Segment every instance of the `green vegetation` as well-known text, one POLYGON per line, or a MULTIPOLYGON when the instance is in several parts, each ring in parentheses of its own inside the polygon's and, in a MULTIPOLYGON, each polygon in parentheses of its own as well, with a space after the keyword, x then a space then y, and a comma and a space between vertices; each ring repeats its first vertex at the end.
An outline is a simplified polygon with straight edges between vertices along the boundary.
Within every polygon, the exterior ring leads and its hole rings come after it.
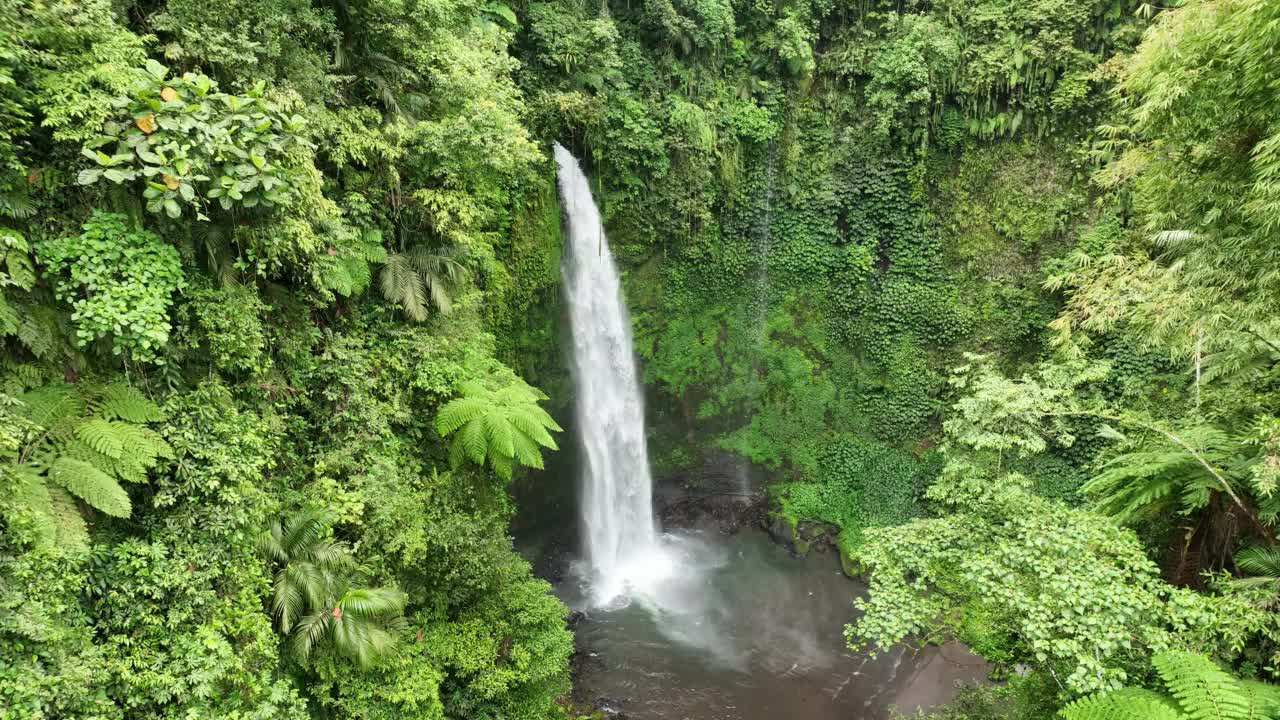
POLYGON ((524 129, 527 112, 516 87, 511 24, 470 4, 231 3, 24 2, 0 8, 0 294, 0 445, 3 449, 0 534, 0 717, 6 718, 542 718, 563 716, 572 641, 563 607, 513 551, 505 527, 512 510, 507 486, 516 465, 538 465, 557 425, 538 405, 545 398, 499 361, 496 334, 513 332, 513 297, 556 285, 556 264, 527 264, 525 247, 550 241, 544 233, 512 248, 513 227, 530 227, 550 182, 550 167, 524 129), (482 449, 492 469, 452 463, 445 408, 472 397, 471 387, 491 388, 480 431, 508 430, 482 449))
POLYGON ((1205 657, 1187 652, 1169 651, 1153 656, 1152 661, 1168 691, 1167 695, 1142 689, 1123 689, 1078 700, 1065 707, 1060 715, 1067 720, 1104 720, 1133 717, 1150 718, 1240 718, 1273 717, 1280 708, 1280 699, 1274 686, 1235 679, 1221 670, 1205 657))
POLYGON ((955 635, 988 659, 1008 684, 967 690, 939 718, 1271 717, 1280 664, 1275 523, 1280 515, 1280 291, 1274 249, 1280 239, 1280 4, 1266 0, 1184 0, 1162 6, 1127 0, 971 0, 542 2, 17 0, 0 10, 0 453, 0 718, 549 718, 570 716, 566 610, 514 551, 506 529, 520 496, 554 493, 555 473, 541 471, 571 397, 558 345, 560 232, 549 143, 560 140, 585 161, 624 277, 646 384, 656 468, 688 468, 709 451, 733 451, 770 470, 771 521, 823 530, 870 587, 847 641, 867 653, 955 635))

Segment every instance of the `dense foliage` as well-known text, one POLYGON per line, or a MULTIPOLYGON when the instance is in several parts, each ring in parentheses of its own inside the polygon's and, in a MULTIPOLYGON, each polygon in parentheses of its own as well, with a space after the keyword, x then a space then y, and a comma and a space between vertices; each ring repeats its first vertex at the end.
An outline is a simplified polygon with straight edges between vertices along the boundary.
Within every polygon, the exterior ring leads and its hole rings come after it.
POLYGON ((1266 0, 1187 0, 1165 7, 1125 0, 616 1, 360 1, 18 0, 0 6, 0 451, 0 718, 545 718, 565 715, 572 641, 562 606, 511 547, 512 498, 555 492, 562 479, 542 469, 570 402, 558 347, 560 229, 548 145, 558 139, 586 161, 625 280, 649 397, 657 467, 692 467, 705 452, 736 452, 771 471, 770 522, 790 527, 801 551, 824 532, 871 588, 846 636, 860 650, 957 635, 1012 679, 1004 688, 967 690, 945 717, 1201 717, 1204 701, 1242 717, 1267 713, 1280 664, 1275 523, 1280 512, 1280 333, 1275 251, 1280 218, 1280 4, 1266 0))
MULTIPOLYGON (((550 169, 523 128, 525 114, 508 49, 515 28, 503 16, 470 4, 230 3, 51 3, 29 0, 0 8, 0 224, 2 228, 0 436, 4 452, 0 532, 0 718, 306 717, 541 718, 563 714, 571 646, 563 607, 513 551, 505 530, 513 465, 538 465, 557 425, 538 405, 545 398, 500 362, 495 335, 517 327, 504 309, 554 283, 555 265, 523 267, 513 228, 540 216, 550 169), (487 455, 502 475, 452 462, 442 411, 475 386, 497 390, 491 415, 526 434, 497 437, 487 455)), ((519 242, 543 247, 559 239, 545 232, 519 242)))

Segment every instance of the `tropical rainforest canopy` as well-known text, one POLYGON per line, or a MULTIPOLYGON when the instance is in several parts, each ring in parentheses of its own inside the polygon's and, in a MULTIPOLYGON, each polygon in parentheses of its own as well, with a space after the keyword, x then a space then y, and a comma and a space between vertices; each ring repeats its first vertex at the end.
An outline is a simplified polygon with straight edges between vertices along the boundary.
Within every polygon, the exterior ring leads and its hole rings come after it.
POLYGON ((568 611, 513 549, 508 527, 518 504, 574 483, 543 468, 566 438, 572 395, 562 351, 561 229, 550 143, 558 140, 584 160, 620 262, 648 395, 653 461, 660 472, 689 468, 708 452, 734 452, 770 470, 769 511, 801 544, 829 540, 871 589, 849 609, 848 645, 864 653, 956 636, 993 665, 998 683, 967 690, 937 718, 1280 718, 1280 554, 1280 3, 1270 0, 893 0, 8 0, 0 5, 0 719, 46 718, 571 718, 591 711, 570 704, 568 611))

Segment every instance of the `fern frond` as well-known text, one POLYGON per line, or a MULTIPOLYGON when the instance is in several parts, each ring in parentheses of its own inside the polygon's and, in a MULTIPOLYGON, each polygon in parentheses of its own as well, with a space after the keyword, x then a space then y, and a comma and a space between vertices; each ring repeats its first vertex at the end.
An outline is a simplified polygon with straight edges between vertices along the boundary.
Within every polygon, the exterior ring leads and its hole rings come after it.
POLYGON ((12 483, 10 492, 18 505, 28 508, 32 511, 38 524, 37 530, 43 542, 51 544, 57 540, 57 524, 55 520, 55 510, 48 486, 42 477, 28 466, 18 465, 0 470, 0 478, 8 477, 12 483))
POLYGON ((489 453, 489 459, 490 465, 496 474, 504 480, 511 480, 514 470, 513 458, 507 455, 503 455, 497 452, 489 453))
POLYGON ((1249 720, 1274 720, 1280 717, 1280 687, 1262 682, 1250 680, 1242 680, 1240 684, 1242 692, 1249 704, 1249 720))
POLYGON ((442 436, 446 436, 466 424, 482 416, 492 406, 486 400, 474 397, 463 397, 450 401, 441 407, 436 417, 436 429, 442 436))
POLYGON ((458 432, 457 440, 465 450, 468 458, 476 464, 483 464, 488 450, 487 440, 482 421, 475 420, 462 427, 458 432))
POLYGON ((521 433, 543 447, 554 450, 558 448, 553 438, 548 431, 546 426, 538 421, 535 415, 527 412, 525 408, 520 408, 520 411, 513 412, 509 419, 512 425, 521 433))
POLYGON ((1149 690, 1134 688, 1126 688, 1105 693, 1100 693, 1081 698, 1067 705, 1058 713, 1065 720, 1180 720, 1181 714, 1160 694, 1149 690))
POLYGON ((122 457, 116 458, 103 454, 79 439, 73 437, 59 443, 50 464, 60 456, 67 456, 87 463, 110 475, 133 482, 141 482, 145 480, 145 470, 137 467, 129 462, 129 458, 122 457), (140 471, 142 477, 134 479, 140 471))
POLYGON ((1184 713, 1190 720, 1244 720, 1249 715, 1249 704, 1238 681, 1220 668, 1206 657, 1186 651, 1166 651, 1153 656, 1152 662, 1171 694, 1176 698, 1184 713))
POLYGON ((538 403, 541 393, 518 378, 496 391, 476 381, 463 382, 459 387, 460 397, 445 404, 437 415, 436 426, 442 437, 456 432, 449 459, 456 469, 464 456, 477 464, 484 464, 486 457, 497 474, 507 480, 511 477, 516 463, 537 468, 544 467, 539 446, 555 450, 557 446, 548 429, 561 428, 538 403))
POLYGON ((72 496, 65 490, 59 487, 48 487, 52 511, 50 517, 55 530, 56 542, 61 546, 78 549, 86 547, 88 539, 88 531, 87 526, 72 496))
POLYGON ((358 295, 368 288, 372 280, 372 274, 368 259, 364 256, 344 258, 341 263, 350 279, 350 286, 347 296, 358 295))
POLYGON ((50 428, 68 419, 79 417, 84 411, 85 407, 83 401, 71 385, 49 385, 35 389, 23 394, 18 398, 27 406, 27 417, 40 426, 50 428))
POLYGON ((20 319, 18 314, 9 304, 2 293, 0 293, 0 336, 12 336, 18 333, 20 326, 20 319))
POLYGON ((490 452, 495 452, 508 457, 512 457, 515 451, 512 437, 514 433, 511 424, 497 413, 488 413, 481 420, 490 452))
POLYGON ((518 432, 513 435, 514 459, 523 465, 539 469, 545 468, 538 445, 526 433, 518 432))
POLYGON ((59 458, 50 466, 48 474, 50 480, 86 502, 86 503, 104 513, 116 517, 128 517, 131 512, 131 502, 128 495, 116 480, 97 468, 81 460, 65 456, 59 458))
POLYGON ((168 418, 162 408, 147 398, 135 388, 121 383, 115 383, 99 388, 96 393, 95 404, 98 414, 108 419, 114 418, 138 424, 164 421, 168 418))
POLYGON ((536 393, 533 388, 518 378, 515 382, 491 393, 495 402, 506 405, 535 404, 538 399, 536 393))
POLYGON ((18 339, 35 357, 45 359, 50 355, 55 347, 58 330, 56 315, 51 308, 44 306, 27 306, 22 314, 21 322, 17 332, 18 339))
POLYGON ((173 458, 173 449, 160 434, 148 428, 124 423, 117 423, 117 434, 122 444, 125 458, 131 459, 144 468, 149 468, 155 465, 159 458, 173 458))
POLYGON ((459 438, 455 436, 449 447, 449 461, 451 469, 455 470, 461 467, 466 458, 466 450, 459 438))
POLYGON ((23 363, 7 367, 5 375, 0 383, 3 387, 3 392, 13 395, 19 396, 33 388, 43 385, 47 379, 47 371, 40 366, 30 363, 23 363))
MULTIPOLYGON (((563 430, 547 411, 540 406, 536 404, 536 400, 528 402, 525 406, 530 412, 534 420, 545 427, 553 431, 559 432, 563 430)), ((544 395, 541 399, 546 399, 544 395)))
POLYGON ((1103 466, 1103 470, 1083 485, 1080 491, 1094 498, 1095 507, 1103 513, 1124 521, 1132 520, 1159 507, 1204 472, 1188 454, 1176 451, 1159 450, 1128 453, 1114 458, 1103 466))
POLYGON ((75 436, 95 451, 113 459, 117 459, 121 457, 124 451, 124 444, 122 428, 129 426, 95 417, 87 420, 77 425, 74 430, 75 436))

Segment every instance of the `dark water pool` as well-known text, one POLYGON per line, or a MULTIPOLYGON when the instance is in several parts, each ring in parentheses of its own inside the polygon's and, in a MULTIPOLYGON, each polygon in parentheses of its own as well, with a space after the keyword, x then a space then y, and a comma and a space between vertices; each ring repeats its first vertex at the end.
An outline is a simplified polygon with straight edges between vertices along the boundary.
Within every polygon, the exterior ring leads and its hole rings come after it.
POLYGON ((689 531, 670 540, 681 547, 695 547, 693 569, 665 587, 657 598, 636 597, 627 604, 604 609, 587 607, 584 588, 571 578, 559 583, 557 591, 569 606, 586 614, 576 629, 581 657, 577 695, 633 720, 877 720, 888 717, 891 706, 907 712, 949 701, 958 681, 976 681, 986 676, 981 660, 957 644, 918 650, 899 648, 873 659, 848 650, 842 629, 856 614, 852 601, 864 588, 842 575, 835 553, 815 553, 798 560, 758 529, 745 529, 735 535, 689 531))

